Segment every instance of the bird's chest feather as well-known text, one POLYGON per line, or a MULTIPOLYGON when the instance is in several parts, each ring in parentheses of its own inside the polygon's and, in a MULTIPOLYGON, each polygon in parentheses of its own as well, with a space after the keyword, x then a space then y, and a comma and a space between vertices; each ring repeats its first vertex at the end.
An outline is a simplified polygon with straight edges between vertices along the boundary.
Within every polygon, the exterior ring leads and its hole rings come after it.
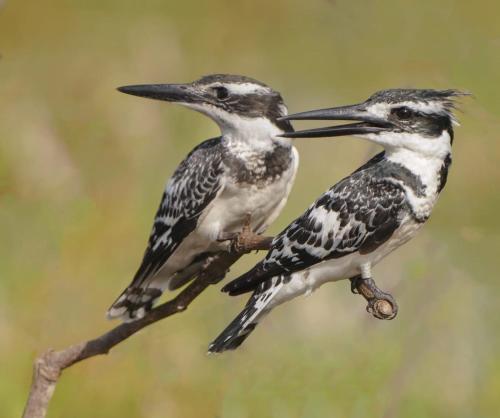
POLYGON ((371 261, 375 264, 387 255, 410 240, 416 235, 418 231, 424 224, 415 220, 414 217, 408 214, 401 219, 399 227, 394 232, 388 241, 383 244, 376 250, 375 250, 371 256, 371 261))
POLYGON ((231 182, 238 186, 245 187, 253 185, 259 188, 265 188, 269 185, 280 181, 280 177, 286 177, 287 173, 293 165, 294 155, 292 147, 288 145, 277 144, 263 150, 248 148, 250 147, 233 147, 225 151, 223 159, 227 175, 231 182))
POLYGON ((439 194, 444 185, 443 178, 443 165, 446 165, 446 175, 449 163, 439 158, 431 158, 417 157, 413 156, 412 158, 400 158, 394 163, 400 165, 410 174, 414 181, 409 181, 407 176, 400 176, 393 181, 399 183, 404 190, 410 207, 415 219, 423 224, 429 217, 439 196, 439 194))
POLYGON ((253 165, 251 161, 246 163, 246 169, 241 168, 242 172, 238 173, 235 165, 227 167, 224 184, 222 190, 205 215, 199 222, 199 229, 201 233, 212 237, 220 232, 237 232, 241 230, 248 213, 251 217, 251 226, 254 231, 262 232, 286 200, 290 191, 298 165, 296 151, 288 150, 286 167, 279 162, 273 162, 262 165, 262 159, 253 165), (253 181, 247 181, 248 176, 252 177, 253 181))

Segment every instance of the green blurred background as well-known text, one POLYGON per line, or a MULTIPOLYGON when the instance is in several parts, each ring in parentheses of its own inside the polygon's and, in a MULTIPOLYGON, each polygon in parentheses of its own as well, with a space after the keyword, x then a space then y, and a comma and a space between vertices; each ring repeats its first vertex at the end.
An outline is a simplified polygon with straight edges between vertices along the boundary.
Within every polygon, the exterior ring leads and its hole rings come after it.
MULTIPOLYGON (((495 417, 500 409, 500 327, 498 265, 499 249, 500 117, 500 5, 497 1, 295 0, 141 1, 105 0, 0 1, 0 417, 20 416, 28 390, 34 356, 49 347, 59 348, 97 335, 114 325, 105 320, 105 310, 131 278, 140 260, 164 183, 184 155, 199 141, 218 134, 216 126, 203 116, 175 106, 117 94, 116 86, 135 83, 192 81, 202 75, 217 72, 244 74, 264 81, 283 93, 291 112, 360 101, 378 89, 394 87, 462 88, 473 92, 476 98, 463 100, 450 180, 430 221, 418 237, 376 267, 376 281, 398 299, 401 309, 396 321, 377 321, 365 312, 363 299, 350 294, 348 282, 329 284, 313 295, 277 309, 239 351, 211 358, 204 355, 208 343, 240 309, 245 299, 224 297, 213 286, 183 314, 154 325, 117 347, 108 357, 95 358, 70 368, 61 378, 48 417, 216 417, 220 418, 441 417, 495 417)), ((301 167, 288 206, 269 232, 277 233, 318 195, 377 151, 364 141, 348 139, 296 141, 301 155, 301 167)), ((263 254, 246 257, 229 274, 234 278, 263 254)))

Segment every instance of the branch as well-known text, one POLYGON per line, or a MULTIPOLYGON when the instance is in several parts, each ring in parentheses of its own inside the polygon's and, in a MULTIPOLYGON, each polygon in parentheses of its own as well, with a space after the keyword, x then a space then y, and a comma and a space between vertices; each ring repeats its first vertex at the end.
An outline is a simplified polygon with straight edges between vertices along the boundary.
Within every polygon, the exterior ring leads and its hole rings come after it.
MULTIPOLYGON (((164 303, 153 309, 142 318, 135 321, 119 325, 109 331, 94 339, 76 344, 60 351, 50 350, 43 354, 35 361, 31 388, 24 412, 23 418, 44 418, 57 383, 63 371, 76 363, 98 355, 108 354, 111 349, 140 330, 158 321, 186 310, 189 305, 209 286, 217 283, 224 278, 230 267, 245 253, 256 250, 269 250, 272 238, 255 235, 246 228, 241 233, 231 237, 232 243, 232 251, 220 253, 211 258, 201 273, 183 290, 173 299, 164 303)), ((359 280, 351 279, 352 287, 365 297, 372 308, 372 312, 377 318, 386 319, 388 315, 383 316, 389 310, 387 300, 393 300, 397 311, 397 305, 390 295, 379 290, 373 281, 359 280), (376 312, 382 312, 382 316, 377 316, 376 312)))
POLYGON ((42 418, 46 416, 47 409, 62 371, 74 364, 94 356, 106 354, 114 347, 140 330, 158 321, 183 311, 209 286, 220 281, 228 271, 229 267, 241 257, 243 253, 256 249, 246 244, 246 250, 238 253, 220 253, 214 256, 206 268, 200 273, 196 279, 183 290, 173 299, 153 309, 144 317, 136 321, 122 324, 94 339, 76 344, 59 351, 50 350, 43 354, 35 361, 31 388, 23 416, 23 418, 42 418))
POLYGON ((398 306, 393 296, 388 293, 384 292, 378 288, 374 280, 370 278, 366 279, 362 279, 361 276, 350 278, 351 284, 351 289, 353 293, 362 295, 368 303, 366 309, 371 314, 378 319, 391 320, 395 318, 398 311, 398 306))

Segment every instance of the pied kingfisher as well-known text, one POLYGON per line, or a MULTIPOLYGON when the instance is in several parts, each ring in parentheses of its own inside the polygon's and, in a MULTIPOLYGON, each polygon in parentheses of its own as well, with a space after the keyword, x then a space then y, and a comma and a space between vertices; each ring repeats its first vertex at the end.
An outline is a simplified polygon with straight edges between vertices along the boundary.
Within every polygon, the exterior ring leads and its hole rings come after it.
POLYGON ((377 92, 361 104, 300 113, 284 117, 283 120, 354 120, 358 123, 286 133, 285 137, 325 137, 345 135, 355 135, 382 146, 385 150, 332 187, 274 239, 267 256, 252 269, 224 287, 223 291, 233 295, 253 292, 245 308, 209 347, 209 352, 220 352, 238 347, 255 327, 261 318, 278 305, 303 294, 308 294, 326 282, 349 278, 360 280, 372 278, 372 267, 388 254, 412 238, 429 217, 440 193, 446 183, 451 157, 454 117, 454 98, 464 94, 456 90, 394 89, 377 92))
POLYGON ((240 232, 250 214, 250 229, 259 235, 274 221, 284 206, 294 181, 298 165, 298 154, 290 139, 278 135, 293 129, 289 122, 280 118, 287 114, 287 109, 280 94, 261 82, 244 76, 216 74, 207 76, 188 84, 140 85, 120 87, 119 91, 137 96, 178 103, 202 113, 218 123, 222 136, 204 141, 193 149, 177 168, 167 184, 160 203, 142 262, 131 283, 108 310, 108 318, 119 317, 125 321, 141 318, 149 311, 165 289, 174 290, 196 277, 212 254, 229 249, 229 244, 220 240, 221 235, 240 232))

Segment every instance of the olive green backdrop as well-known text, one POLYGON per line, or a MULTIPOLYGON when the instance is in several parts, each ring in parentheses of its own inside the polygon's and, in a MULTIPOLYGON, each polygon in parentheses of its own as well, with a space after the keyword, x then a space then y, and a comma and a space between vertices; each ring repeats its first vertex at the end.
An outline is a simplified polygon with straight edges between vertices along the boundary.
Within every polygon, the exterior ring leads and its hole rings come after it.
MULTIPOLYGON (((207 358, 206 346, 241 308, 246 298, 228 298, 212 287, 183 314, 154 325, 117 347, 108 357, 96 358, 73 367, 60 380, 48 417, 299 418, 494 417, 500 408, 499 222, 500 200, 500 54, 499 3, 495 1, 295 0, 144 1, 116 0, 1 1, 0 7, 0 417, 20 416, 28 390, 34 356, 49 347, 59 348, 96 335, 114 326, 105 320, 105 310, 131 278, 140 260, 164 183, 184 155, 199 141, 219 134, 215 125, 203 116, 172 105, 126 96, 115 91, 119 85, 154 82, 186 82, 212 72, 246 74, 268 83, 282 93, 292 112, 361 101, 378 89, 394 87, 462 88, 476 96, 463 101, 449 182, 429 223, 417 238, 382 262, 375 271, 379 286, 392 292, 401 306, 396 321, 378 322, 365 312, 362 298, 352 295, 346 282, 327 285, 308 298, 302 298, 277 309, 238 352, 207 358)), ((357 138, 297 140, 302 165, 288 205, 270 231, 276 233, 307 207, 312 200, 377 150, 357 138)), ((233 278, 257 260, 262 254, 245 257, 229 274, 233 278)))

